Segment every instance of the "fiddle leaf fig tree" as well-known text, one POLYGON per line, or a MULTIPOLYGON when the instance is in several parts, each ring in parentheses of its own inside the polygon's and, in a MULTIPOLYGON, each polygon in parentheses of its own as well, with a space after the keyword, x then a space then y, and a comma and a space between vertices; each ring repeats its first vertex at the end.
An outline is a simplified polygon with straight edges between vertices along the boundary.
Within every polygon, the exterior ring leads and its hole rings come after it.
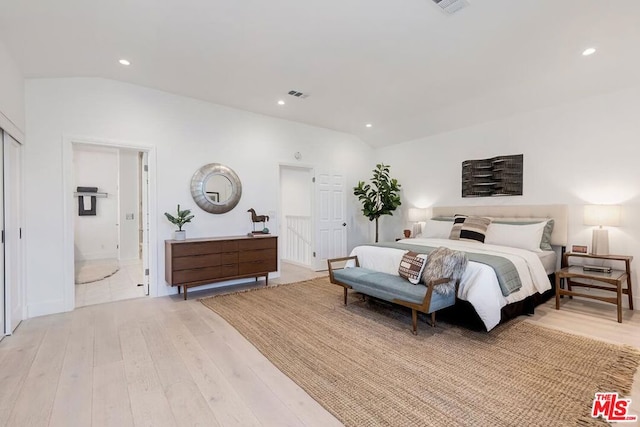
POLYGON ((363 181, 359 181, 357 186, 353 189, 355 194, 363 205, 362 212, 370 221, 375 221, 375 227, 376 231, 375 238, 375 242, 378 242, 378 220, 381 215, 393 215, 393 211, 397 209, 401 204, 400 196, 399 194, 401 186, 395 178, 391 178, 389 171, 391 167, 380 162, 373 171, 373 176, 370 181, 370 184, 363 181))

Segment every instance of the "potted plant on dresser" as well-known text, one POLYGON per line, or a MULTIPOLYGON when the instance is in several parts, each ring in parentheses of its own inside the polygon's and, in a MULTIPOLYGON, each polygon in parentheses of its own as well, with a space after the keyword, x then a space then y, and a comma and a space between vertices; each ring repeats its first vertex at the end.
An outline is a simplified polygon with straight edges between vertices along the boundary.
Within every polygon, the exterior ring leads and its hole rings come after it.
POLYGON ((195 217, 192 215, 190 210, 181 210, 179 203, 177 206, 177 215, 175 216, 166 212, 164 214, 171 223, 178 226, 178 230, 174 231, 174 240, 185 240, 186 236, 186 231, 182 230, 183 225, 190 222, 195 217))

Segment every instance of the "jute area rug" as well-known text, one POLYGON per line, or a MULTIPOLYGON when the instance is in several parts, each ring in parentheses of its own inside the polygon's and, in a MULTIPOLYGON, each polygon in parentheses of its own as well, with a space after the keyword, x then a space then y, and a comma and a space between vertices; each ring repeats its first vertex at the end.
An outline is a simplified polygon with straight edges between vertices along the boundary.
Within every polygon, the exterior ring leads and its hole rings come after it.
POLYGON ((604 421, 590 418, 590 411, 595 391, 616 391, 625 396, 630 392, 633 376, 640 360, 640 352, 632 348, 613 345, 544 328, 517 319, 488 332, 476 332, 441 323, 433 329, 421 318, 417 337, 410 333, 410 313, 400 307, 371 299, 364 302, 352 296, 347 307, 342 304, 342 288, 329 283, 327 277, 294 284, 208 298, 201 302, 220 315, 241 333, 273 363, 347 426, 542 426, 607 425, 604 421))

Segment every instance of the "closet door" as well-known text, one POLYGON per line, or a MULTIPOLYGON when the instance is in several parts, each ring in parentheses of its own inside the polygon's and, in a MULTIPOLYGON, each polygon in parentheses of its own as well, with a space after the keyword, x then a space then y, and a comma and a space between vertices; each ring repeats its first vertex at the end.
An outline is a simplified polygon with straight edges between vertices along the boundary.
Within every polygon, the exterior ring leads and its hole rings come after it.
MULTIPOLYGON (((5 328, 6 323, 5 319, 7 310, 5 304, 5 289, 4 266, 4 250, 5 246, 4 231, 4 213, 2 192, 3 190, 3 165, 2 154, 0 151, 0 226, 2 229, 2 237, 0 247, 0 341, 4 336, 7 331, 5 328)), ((4 147, 4 131, 0 128, 0 147, 4 147)))
POLYGON ((21 145, 9 135, 5 133, 4 140, 4 251, 6 314, 5 324, 7 333, 12 333, 23 318, 24 294, 24 289, 22 285, 22 262, 21 197, 21 145))

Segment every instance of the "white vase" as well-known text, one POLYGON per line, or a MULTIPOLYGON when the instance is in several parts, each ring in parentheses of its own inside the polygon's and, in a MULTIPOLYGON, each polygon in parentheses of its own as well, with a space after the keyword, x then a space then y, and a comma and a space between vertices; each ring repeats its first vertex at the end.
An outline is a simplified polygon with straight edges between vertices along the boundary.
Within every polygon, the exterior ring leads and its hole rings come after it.
POLYGON ((174 240, 185 240, 186 238, 186 231, 184 230, 181 231, 177 230, 175 231, 174 232, 174 240))

